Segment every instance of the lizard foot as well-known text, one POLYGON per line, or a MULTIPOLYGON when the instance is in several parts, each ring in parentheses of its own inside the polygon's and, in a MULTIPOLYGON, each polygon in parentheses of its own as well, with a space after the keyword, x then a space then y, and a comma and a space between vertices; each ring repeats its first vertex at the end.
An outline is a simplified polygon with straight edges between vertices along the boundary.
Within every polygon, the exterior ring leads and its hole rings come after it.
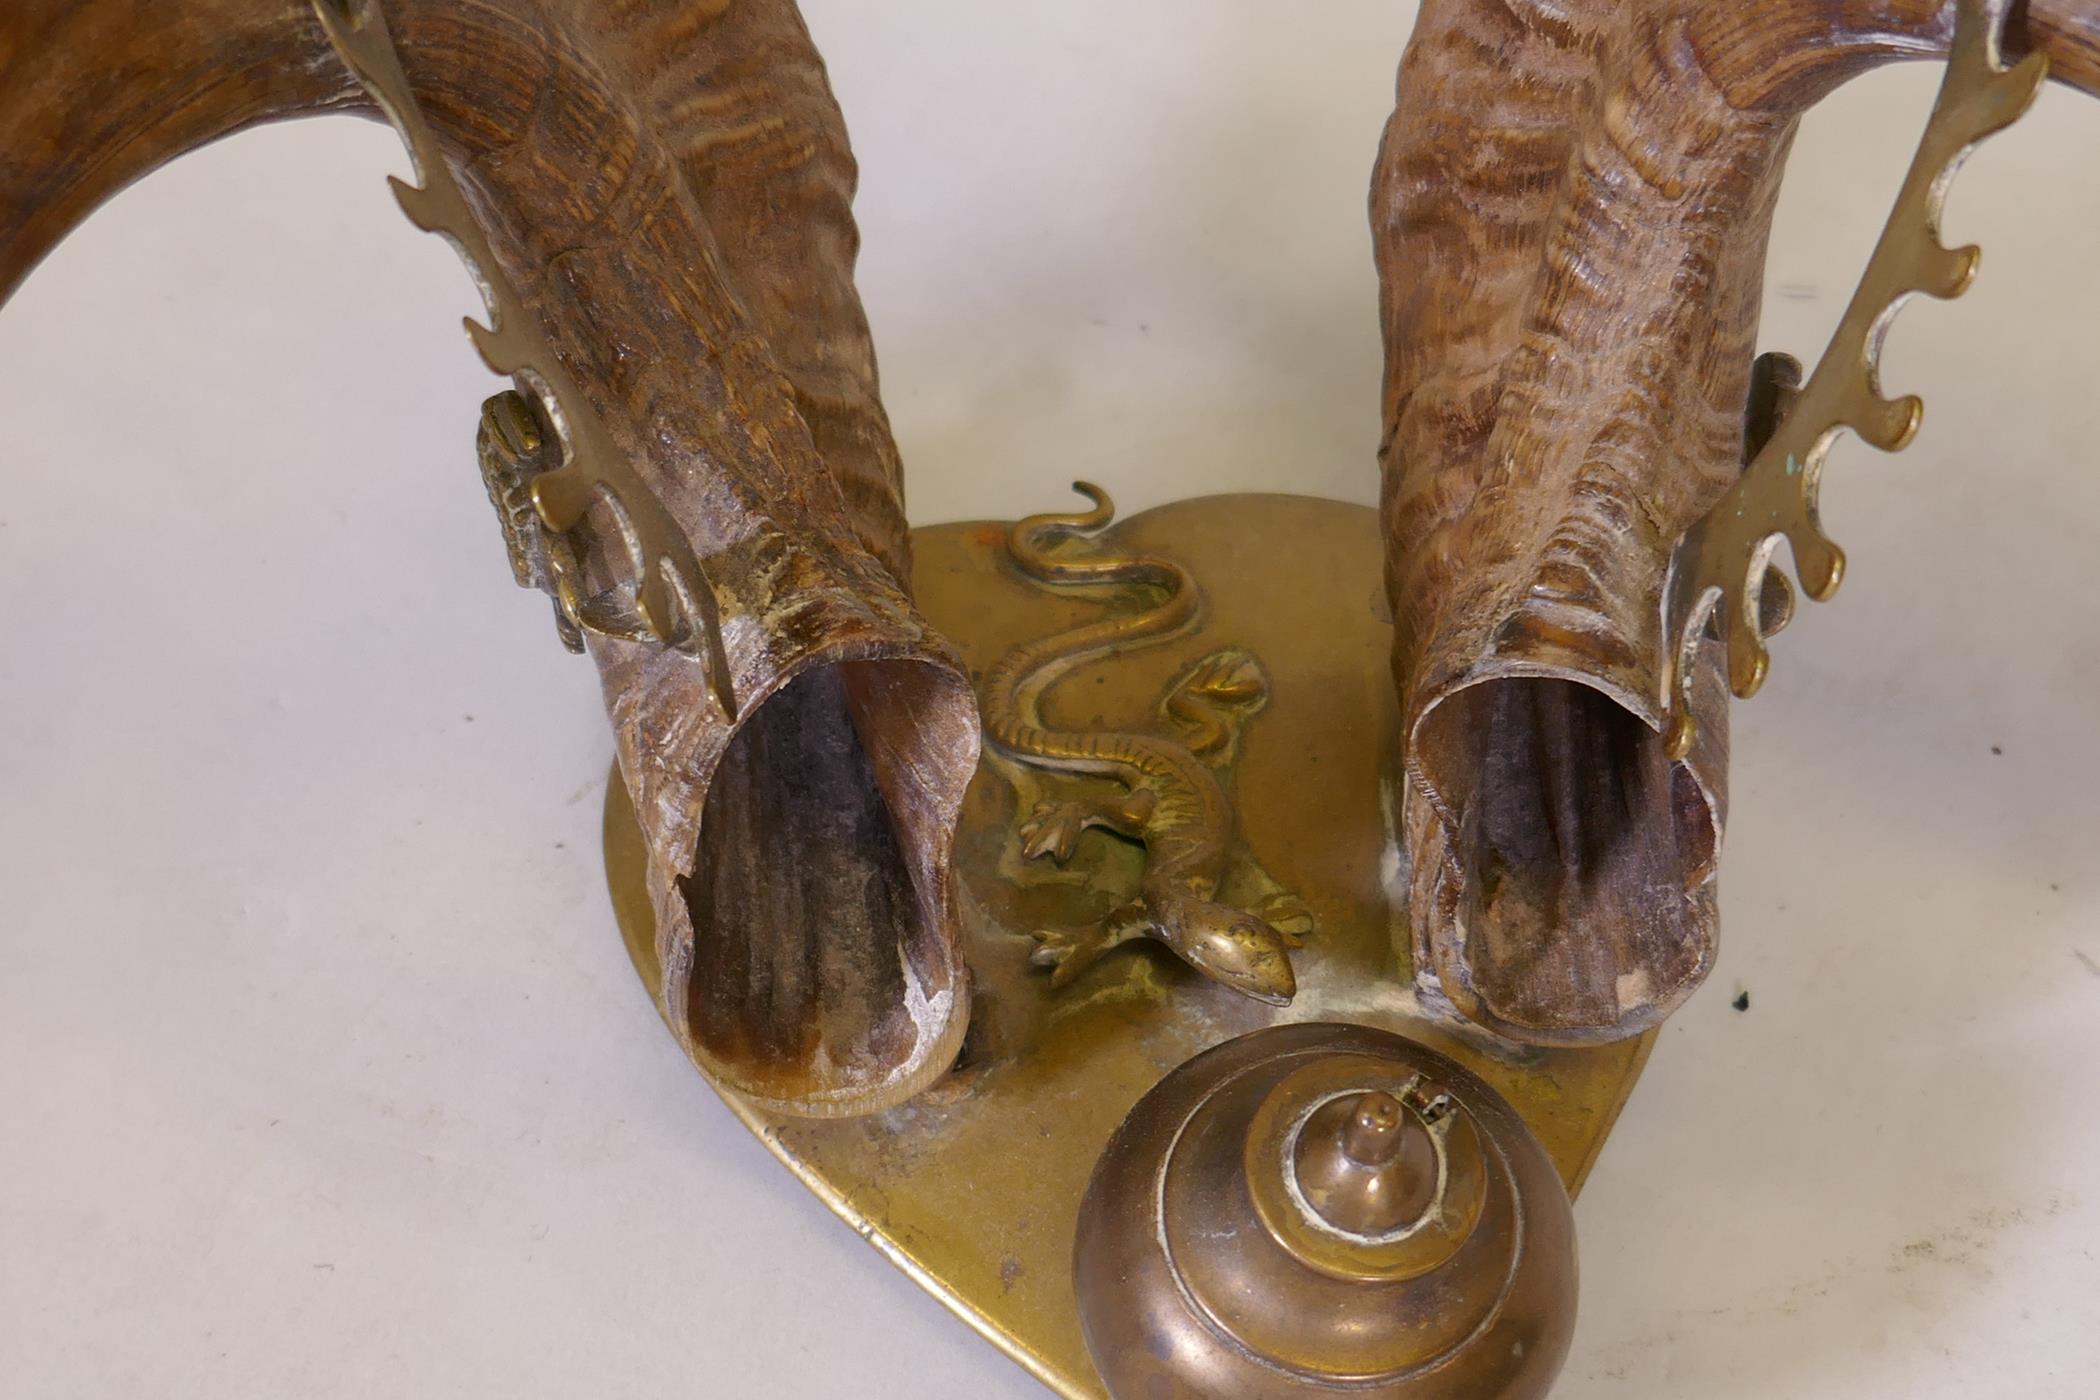
POLYGON ((1052 968, 1051 985, 1054 989, 1066 986, 1094 963, 1111 944, 1103 927, 1095 926, 1083 928, 1045 928, 1034 930, 1031 936, 1038 942, 1029 959, 1033 965, 1052 968))
POLYGON ((1182 732, 1190 751, 1214 765, 1225 760, 1242 723, 1267 701, 1269 683, 1264 669, 1250 653, 1228 648, 1200 659, 1171 686, 1160 703, 1163 714, 1182 732))
POLYGON ((1019 830, 1024 856, 1030 860, 1049 854, 1061 865, 1071 859, 1081 832, 1095 826, 1131 839, 1142 840, 1146 824, 1155 810, 1157 799, 1152 790, 1140 788, 1118 799, 1047 800, 1039 805, 1019 830))
POLYGON ((1287 946, 1294 949, 1303 947, 1305 937, 1315 930, 1316 920, 1310 908, 1299 896, 1281 891, 1265 900, 1260 909, 1262 919, 1282 937, 1287 946))
POLYGON ((1047 855, 1060 865, 1067 863, 1074 854, 1079 837, 1087 825, 1091 810, 1083 803, 1053 800, 1041 803, 1019 829, 1023 857, 1033 860, 1047 855))
POLYGON ((1235 649, 1226 649, 1198 661, 1178 687, 1186 694, 1224 705, 1244 705, 1264 697, 1268 688, 1267 678, 1260 664, 1251 654, 1235 649))

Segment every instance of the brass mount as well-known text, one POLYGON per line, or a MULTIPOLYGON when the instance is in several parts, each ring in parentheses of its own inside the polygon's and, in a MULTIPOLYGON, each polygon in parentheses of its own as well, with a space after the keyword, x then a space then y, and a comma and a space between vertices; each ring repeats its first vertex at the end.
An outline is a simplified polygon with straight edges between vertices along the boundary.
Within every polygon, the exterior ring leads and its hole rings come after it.
MULTIPOLYGON (((1085 929, 1112 913, 1145 881, 1151 850, 1111 830, 1087 829, 1064 862, 1029 857, 1018 831, 1051 789, 1082 796, 1101 780, 1048 772, 989 753, 965 799, 955 853, 976 1011, 957 1070, 902 1108, 869 1118, 809 1121, 769 1112, 725 1091, 727 1105, 796 1176, 885 1256, 1066 1400, 1103 1400, 1109 1393, 1087 1349, 1071 1261, 1083 1198, 1098 1158, 1133 1108, 1166 1074, 1214 1047, 1281 1026, 1337 1050, 1336 1033, 1395 1032, 1457 1064, 1485 1094, 1425 1065, 1322 1080, 1322 1106, 1383 1093, 1403 1106, 1396 1156, 1358 1171, 1320 1144, 1330 1118, 1279 1114, 1259 1155, 1281 1177, 1288 1142, 1299 1196, 1332 1212, 1293 1236, 1299 1249, 1348 1273, 1449 1269, 1449 1243, 1466 1234, 1481 1166, 1493 1188, 1497 1134, 1482 1103, 1511 1105, 1509 1124, 1536 1138, 1557 1190, 1578 1191, 1647 1058, 1653 1035, 1588 1049, 1517 1048, 1428 1013, 1412 994, 1412 936, 1390 886, 1390 775, 1399 735, 1376 513, 1363 506, 1291 496, 1224 496, 1182 501, 1122 520, 1090 539, 1089 555, 1166 558, 1199 582, 1202 606, 1186 627, 1142 647, 1075 660, 1038 699, 1042 718, 1059 729, 1162 734, 1174 727, 1161 702, 1208 657, 1228 648, 1260 660, 1268 702, 1236 732, 1228 789, 1235 804, 1234 843, 1219 879, 1223 900, 1261 908, 1272 889, 1290 889, 1310 917, 1289 1004, 1269 1004, 1203 974, 1155 937, 1137 939, 1060 984, 1032 959, 1039 929, 1085 929)), ((913 539, 918 605, 981 679, 1018 646, 1159 603, 1157 588, 1048 588, 1013 565, 1008 525, 983 522, 922 528, 913 539)), ((653 997, 660 978, 643 849, 624 790, 615 779, 605 809, 607 873, 626 946, 653 997)), ((1219 1171, 1252 1180, 1244 1122, 1219 1171)), ((1286 1187, 1267 1207, 1281 1221, 1301 1211, 1286 1187)), ((1328 1277, 1289 1254, 1297 1275, 1328 1277)))
POLYGON ((2009 68, 2002 57, 2002 34, 2014 0, 1959 0, 1953 44, 1940 92, 1889 219, 1832 339, 1805 385, 1791 360, 1767 361, 1767 376, 1783 393, 1773 412, 1777 427, 1752 436, 1753 455, 1736 483, 1684 537, 1675 550, 1664 591, 1663 713, 1670 717, 1668 744, 1672 758, 1684 758, 1696 737, 1690 694, 1703 645, 1716 637, 1725 648, 1727 681, 1734 695, 1748 699, 1761 687, 1770 661, 1765 641, 1791 618, 1791 589, 1773 561, 1780 540, 1787 542, 1804 592, 1817 602, 1830 599, 1841 584, 1846 557, 1822 529, 1817 508, 1821 473, 1831 444, 1847 427, 1884 452, 1908 446, 1923 417, 1918 397, 1885 398, 1877 376, 1881 349, 1895 315, 1915 292, 1949 300, 1967 290, 1980 262, 1978 247, 1947 248, 1940 242, 1939 223, 1945 195, 1963 159, 1982 140, 2014 122, 2029 108, 2047 75, 2047 56, 2037 51, 2009 68))
POLYGON ((618 446, 586 395, 538 331, 530 305, 503 271, 417 100, 377 0, 313 0, 315 11, 338 54, 399 132, 422 184, 390 178, 391 189, 412 224, 447 238, 468 265, 488 309, 489 323, 464 322, 469 337, 491 370, 514 378, 521 392, 492 401, 485 413, 480 456, 521 583, 546 588, 554 598, 564 645, 580 651, 582 633, 651 641, 685 652, 706 667, 710 691, 729 718, 738 714, 715 594, 688 536, 618 446), (572 535, 595 513, 606 522, 627 580, 587 592, 572 535), (531 513, 517 509, 514 496, 530 501, 531 513))

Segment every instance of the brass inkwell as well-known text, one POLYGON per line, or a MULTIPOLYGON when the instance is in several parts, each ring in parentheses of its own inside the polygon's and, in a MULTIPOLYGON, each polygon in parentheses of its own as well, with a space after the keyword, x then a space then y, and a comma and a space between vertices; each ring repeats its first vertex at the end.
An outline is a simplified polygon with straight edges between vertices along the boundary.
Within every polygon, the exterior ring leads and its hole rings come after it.
POLYGON ((911 1277, 1062 1396, 1532 1397, 1548 1393, 1576 1327, 1571 1205, 1668 1018, 1713 966, 1730 695, 1753 693, 1794 602, 1777 543, 1812 599, 1836 590, 1843 560, 1815 518, 1821 460, 1840 429, 1893 451, 1916 431, 1920 407, 1876 383, 1880 339, 1905 297, 1961 293, 1977 255, 1939 242, 1938 205, 1963 154, 2022 113, 2047 75, 2100 88, 2100 2, 1900 0, 1896 4, 1441 0, 1424 6, 1371 185, 1387 359, 1379 509, 1291 496, 1206 496, 1121 519, 1098 485, 1023 521, 908 529, 867 326, 852 286, 851 159, 821 65, 790 0, 200 0, 168 7, 19 0, 0 17, 0 295, 103 197, 183 150, 262 120, 349 109, 393 123, 418 171, 395 191, 411 220, 457 245, 487 300, 474 345, 515 386, 484 405, 477 452, 517 583, 548 593, 559 638, 598 666, 619 755, 604 807, 606 872, 626 947, 673 1037, 780 1162, 911 1277), (1797 116, 1844 79, 1896 58, 1943 60, 1947 75, 1893 213, 1835 336, 1814 368, 1752 354, 1766 231, 1797 116))

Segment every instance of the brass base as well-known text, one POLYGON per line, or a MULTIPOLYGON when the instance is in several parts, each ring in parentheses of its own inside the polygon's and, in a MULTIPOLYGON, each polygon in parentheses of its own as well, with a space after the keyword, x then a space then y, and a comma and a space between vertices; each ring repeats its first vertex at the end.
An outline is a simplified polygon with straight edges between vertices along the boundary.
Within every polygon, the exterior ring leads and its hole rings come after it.
MULTIPOLYGON (((1644 1065, 1654 1036, 1592 1050, 1522 1050, 1426 1017, 1412 994, 1408 931, 1387 890, 1399 888, 1387 780, 1398 743, 1375 512, 1363 507, 1303 497, 1237 494, 1176 502, 1115 525, 1104 538, 1109 548, 1164 554, 1188 565, 1206 595, 1200 624, 1172 639, 1076 667, 1043 702, 1053 724, 1148 727, 1163 689, 1194 660, 1227 644, 1257 655, 1271 676, 1272 700, 1247 726, 1236 774, 1241 834, 1265 873, 1309 904, 1319 925, 1295 957, 1299 994, 1289 1007, 1265 1006, 1204 979, 1151 942, 1117 950, 1059 992, 1031 961, 1030 930, 1098 918, 1138 878, 1140 851, 1108 834, 1089 833, 1069 867, 1019 860, 1014 835, 1017 790, 1034 779, 989 756, 967 797, 957 849, 977 1007, 961 1067, 909 1105, 874 1118, 819 1122, 766 1115, 725 1091, 729 1106, 817 1196, 930 1292, 1062 1396, 1084 1400, 1104 1397, 1081 1335, 1070 1267, 1081 1196, 1110 1133, 1163 1074, 1210 1046, 1271 1024, 1341 1020, 1398 1032, 1453 1056, 1508 1098, 1538 1137, 1573 1194, 1586 1176, 1644 1065)), ((916 593, 922 610, 980 676, 1015 642, 1058 632, 1102 613, 1102 600, 1043 589, 1006 562, 1006 525, 966 522, 916 531, 916 593)), ((631 956, 653 994, 659 982, 640 835, 616 772, 607 795, 605 849, 612 900, 631 956)))

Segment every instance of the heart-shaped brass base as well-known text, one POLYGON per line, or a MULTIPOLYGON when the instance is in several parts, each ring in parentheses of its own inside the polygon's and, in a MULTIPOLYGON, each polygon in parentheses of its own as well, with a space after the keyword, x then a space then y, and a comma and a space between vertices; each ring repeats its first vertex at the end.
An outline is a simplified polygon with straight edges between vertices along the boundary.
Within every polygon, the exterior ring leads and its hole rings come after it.
MULTIPOLYGON (((1653 1035, 1599 1049, 1542 1051, 1505 1046, 1425 1015, 1412 995, 1407 924, 1388 893, 1400 887, 1389 781, 1398 739, 1375 513, 1364 507, 1302 497, 1245 494, 1180 501, 1115 525, 1099 547, 1164 555, 1188 567, 1205 595, 1199 622, 1169 639, 1077 666, 1042 701, 1048 722, 1073 728, 1156 729, 1163 695, 1199 659, 1228 647, 1251 653, 1268 674, 1270 699, 1241 735, 1233 777, 1242 850, 1225 893, 1295 892, 1316 923, 1296 954, 1297 998, 1274 1008, 1206 980, 1149 940, 1112 952, 1059 991, 1031 960, 1036 929, 1085 925, 1134 888, 1144 852, 1109 833, 1089 832, 1066 865, 1021 859, 1015 825, 1058 782, 989 754, 967 798, 957 852, 977 1005, 963 1061, 954 1074, 903 1108, 870 1119, 819 1121, 778 1118, 724 1096, 769 1148, 838 1214, 972 1326, 1067 1398, 1104 1396, 1081 1335, 1070 1264, 1080 1203, 1096 1160, 1124 1115, 1167 1072, 1208 1047, 1271 1024, 1341 1020, 1398 1032, 1453 1056, 1508 1098, 1540 1140, 1572 1192, 1579 1188, 1644 1065, 1653 1035)), ((916 531, 916 593, 921 609, 981 677, 1009 647, 1101 616, 1113 597, 1046 590, 1007 560, 1007 525, 969 522, 916 531)), ((606 864, 626 945, 653 995, 659 979, 639 834, 617 774, 606 800, 606 864)))

